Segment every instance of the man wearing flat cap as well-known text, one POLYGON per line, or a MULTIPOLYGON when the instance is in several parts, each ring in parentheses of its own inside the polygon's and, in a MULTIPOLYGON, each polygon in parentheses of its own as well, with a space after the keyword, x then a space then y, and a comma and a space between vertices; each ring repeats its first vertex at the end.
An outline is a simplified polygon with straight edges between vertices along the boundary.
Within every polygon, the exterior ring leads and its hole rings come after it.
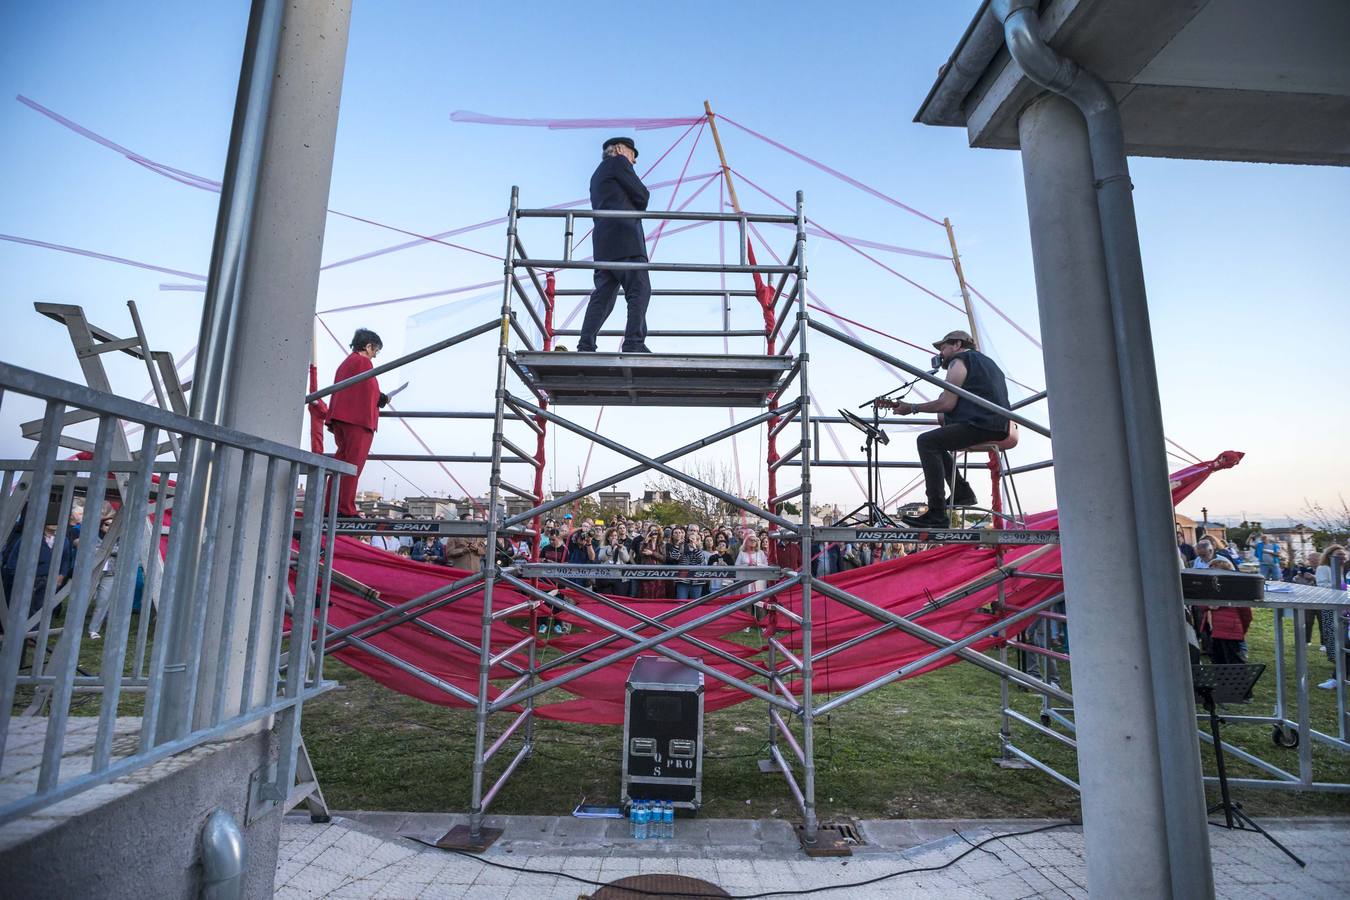
MULTIPOLYGON (((981 444, 1005 440, 1009 433, 1009 419, 945 390, 938 398, 920 404, 899 400, 886 404, 903 415, 925 412, 941 414, 941 427, 921 434, 916 443, 925 481, 928 510, 923 516, 903 516, 905 523, 918 528, 948 528, 946 488, 953 481, 954 463, 953 452, 981 444)), ((939 351, 942 366, 947 372, 947 382, 1007 409, 1009 402, 1005 375, 993 360, 976 349, 975 339, 965 331, 955 330, 932 345, 939 351)), ((977 502, 973 490, 958 471, 955 480, 951 504, 969 507, 977 502)))
MULTIPOLYGON (((618 289, 623 288, 627 305, 627 317, 621 352, 650 352, 645 344, 646 330, 645 314, 650 297, 650 282, 647 270, 618 270, 596 269, 594 275, 594 286, 585 315, 578 344, 578 351, 595 352, 598 333, 614 307, 618 289)), ((638 152, 631 137, 612 137, 603 144, 601 162, 590 180, 590 198, 593 209, 639 211, 648 209, 649 192, 633 168, 638 152)), ((645 236, 641 218, 595 218, 593 234, 594 259, 598 262, 647 262, 645 236)))

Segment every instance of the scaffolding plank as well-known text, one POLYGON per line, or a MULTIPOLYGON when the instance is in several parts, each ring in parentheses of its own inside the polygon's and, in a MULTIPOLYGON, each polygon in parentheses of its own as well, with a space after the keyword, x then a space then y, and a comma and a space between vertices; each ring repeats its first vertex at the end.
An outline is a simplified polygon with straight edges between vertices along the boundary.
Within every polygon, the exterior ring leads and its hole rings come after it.
MULTIPOLYGON (((483 521, 451 520, 445 519, 373 518, 337 518, 335 532, 340 535, 371 535, 485 537, 487 532, 487 523, 483 521)), ((533 534, 530 530, 523 528, 499 529, 499 533, 514 534, 533 534)), ((298 532, 303 522, 297 518, 295 528, 298 532)))
POLYGON ((778 392, 794 361, 787 357, 755 355, 517 352, 512 355, 515 369, 532 389, 547 394, 552 405, 629 405, 765 407, 771 394, 778 392))
POLYGON ((593 578, 626 580, 647 579, 713 578, 737 580, 773 580, 792 574, 790 570, 769 566, 670 566, 547 563, 520 563, 512 569, 522 577, 589 579, 593 578))

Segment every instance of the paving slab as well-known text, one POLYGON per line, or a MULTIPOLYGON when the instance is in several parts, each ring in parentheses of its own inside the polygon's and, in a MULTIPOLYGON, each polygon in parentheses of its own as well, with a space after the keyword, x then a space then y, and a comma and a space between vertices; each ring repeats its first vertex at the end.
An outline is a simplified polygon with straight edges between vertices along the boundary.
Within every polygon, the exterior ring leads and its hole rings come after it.
MULTIPOLYGON (((289 900, 322 897, 380 897, 437 900, 524 898, 531 900, 574 900, 591 895, 603 883, 638 874, 672 873, 701 878, 734 894, 815 889, 822 895, 861 900, 930 897, 1006 900, 1047 896, 1087 897, 1082 828, 1069 826, 1027 835, 1010 834, 1049 823, 1027 820, 868 820, 858 824, 868 842, 848 858, 807 859, 798 848, 789 823, 776 820, 685 820, 677 824, 677 840, 634 841, 612 821, 540 817, 490 817, 490 824, 504 829, 503 837, 482 855, 457 854, 430 848, 375 826, 444 833, 447 821, 464 822, 464 816, 354 813, 336 815, 331 823, 315 824, 302 815, 285 820, 276 881, 277 896, 289 900), (1010 835, 972 853, 970 844, 1000 833, 1010 835)), ((1291 848, 1317 862, 1302 870, 1268 846, 1259 834, 1216 829, 1211 833, 1217 896, 1232 899, 1273 897, 1326 898, 1350 896, 1350 818, 1264 820, 1262 824, 1291 848)))

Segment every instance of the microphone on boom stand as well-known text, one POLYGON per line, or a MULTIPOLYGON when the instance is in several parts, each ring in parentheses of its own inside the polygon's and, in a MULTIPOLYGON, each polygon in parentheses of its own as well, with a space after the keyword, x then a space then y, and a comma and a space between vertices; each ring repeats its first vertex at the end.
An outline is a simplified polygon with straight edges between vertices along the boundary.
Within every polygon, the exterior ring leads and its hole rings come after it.
MULTIPOLYGON (((887 405, 886 401, 890 400, 893 394, 903 391, 907 392, 922 378, 916 377, 887 393, 860 404, 858 408, 864 408, 868 406, 887 405)), ((931 368, 927 374, 931 375, 935 374, 942 368, 943 362, 941 355, 937 354, 931 357, 930 364, 931 368)))

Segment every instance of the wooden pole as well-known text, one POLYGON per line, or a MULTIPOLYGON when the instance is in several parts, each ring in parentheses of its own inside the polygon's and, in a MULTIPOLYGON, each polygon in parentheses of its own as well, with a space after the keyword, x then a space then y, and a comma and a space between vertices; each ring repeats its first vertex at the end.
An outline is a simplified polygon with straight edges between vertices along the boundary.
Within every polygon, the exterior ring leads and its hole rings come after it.
POLYGON ((715 144, 728 193, 734 210, 738 213, 742 212, 734 185, 731 178, 731 172, 728 165, 718 129, 716 124, 715 115, 711 109, 709 101, 704 100, 705 112, 715 144))
POLYGON ((952 262, 956 273, 968 321, 970 334, 979 347, 979 337, 971 300, 968 288, 964 277, 962 265, 954 235, 954 231, 949 218, 944 218, 943 222, 949 241, 952 262))

